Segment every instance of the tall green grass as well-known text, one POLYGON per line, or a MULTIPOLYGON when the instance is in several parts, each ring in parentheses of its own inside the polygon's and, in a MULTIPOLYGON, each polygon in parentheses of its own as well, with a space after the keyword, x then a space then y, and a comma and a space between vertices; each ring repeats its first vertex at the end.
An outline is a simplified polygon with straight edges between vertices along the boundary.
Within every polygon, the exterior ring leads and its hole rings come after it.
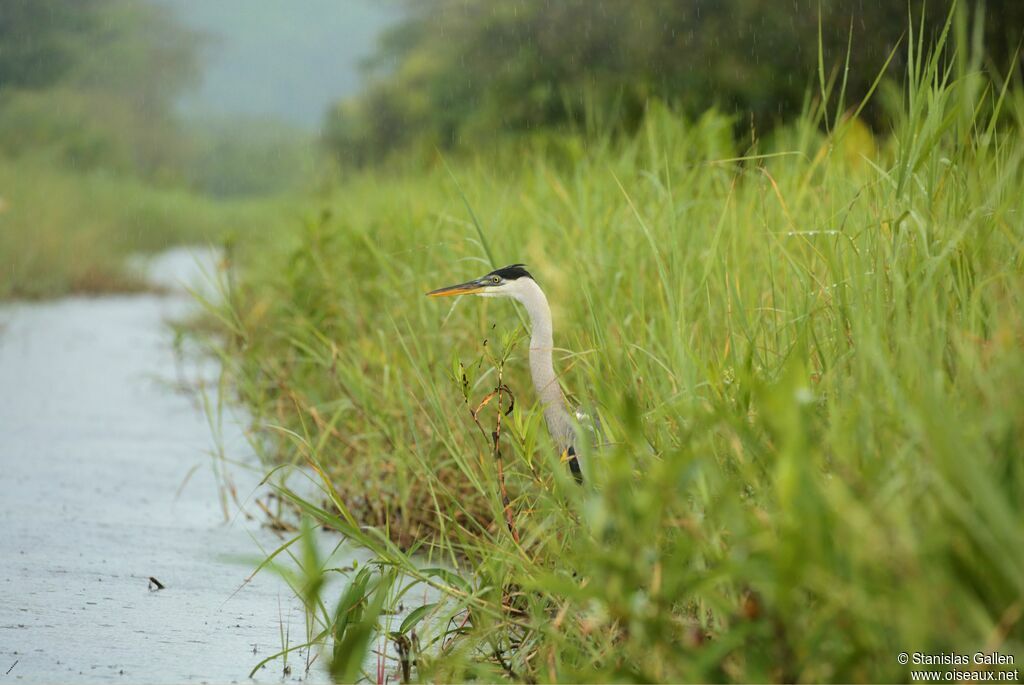
MULTIPOLYGON (((980 51, 932 49, 913 31, 903 45, 910 65, 901 87, 890 88, 892 135, 875 138, 850 113, 840 76, 821 70, 820 91, 799 120, 761 141, 736 143, 731 120, 713 111, 691 123, 653 105, 636 138, 562 139, 557 154, 527 152, 453 160, 427 171, 354 176, 303 228, 252 247, 218 316, 229 333, 222 349, 228 374, 250 409, 267 459, 310 465, 323 474, 326 504, 294 496, 302 511, 376 552, 388 583, 394 568, 442 593, 399 632, 414 651, 417 679, 448 681, 898 681, 909 677, 897 653, 998 651, 1024 658, 1024 174, 1024 92, 980 73, 980 51), (521 319, 508 301, 472 299, 440 304, 423 292, 513 262, 526 262, 553 305, 558 367, 571 398, 601 413, 612 445, 584 452, 587 483, 577 488, 554 453, 530 387, 521 319), (477 430, 469 411, 494 388, 498 368, 517 399, 500 437, 519 545, 504 524, 489 436, 477 430)), ((321 614, 327 636, 343 644, 351 603, 321 614)), ((382 606, 368 589, 358 625, 382 606)), ((953 19, 959 46, 969 46, 961 16, 953 19)), ((479 415, 486 427, 496 420, 491 405, 479 415)))

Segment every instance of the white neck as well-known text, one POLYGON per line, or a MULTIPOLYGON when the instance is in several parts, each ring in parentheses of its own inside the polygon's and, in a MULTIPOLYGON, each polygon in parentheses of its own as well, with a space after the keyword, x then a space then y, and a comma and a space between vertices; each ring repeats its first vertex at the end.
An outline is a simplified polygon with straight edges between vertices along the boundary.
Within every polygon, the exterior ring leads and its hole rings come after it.
POLYGON ((531 322, 531 335, 529 357, 533 384, 542 403, 546 421, 550 434, 561 451, 572 445, 574 434, 572 424, 567 411, 566 402, 553 367, 553 331, 551 314, 547 299, 540 287, 531 278, 519 278, 515 283, 515 288, 510 294, 525 307, 531 322))

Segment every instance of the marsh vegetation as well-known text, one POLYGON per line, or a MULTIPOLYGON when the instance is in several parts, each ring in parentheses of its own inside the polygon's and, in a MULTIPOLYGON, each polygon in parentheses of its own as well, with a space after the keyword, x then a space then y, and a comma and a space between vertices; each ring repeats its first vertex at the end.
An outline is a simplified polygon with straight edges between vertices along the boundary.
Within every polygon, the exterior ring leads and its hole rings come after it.
POLYGON ((871 131, 859 116, 870 99, 850 99, 844 67, 819 62, 818 83, 797 117, 765 134, 736 135, 735 119, 713 109, 693 118, 649 100, 635 131, 564 131, 443 153, 425 167, 416 162, 352 172, 304 224, 251 245, 226 305, 214 310, 226 333, 220 351, 233 387, 254 414, 268 462, 303 464, 323 478, 323 499, 289 495, 301 513, 375 552, 376 565, 353 578, 353 595, 336 607, 309 602, 338 663, 346 664, 396 596, 396 577, 428 585, 441 595, 387 636, 415 667, 406 676, 427 681, 897 681, 909 677, 898 651, 1020 651, 1024 519, 1022 306, 1024 243, 1024 96, 1015 74, 986 72, 963 7, 926 37, 915 24, 896 49, 903 71, 868 78, 868 95, 889 92, 881 112, 891 129, 871 131), (572 398, 599 411, 612 444, 583 452, 588 482, 577 487, 549 442, 529 383, 523 322, 505 301, 467 301, 440 305, 422 293, 512 262, 526 262, 553 304, 561 381, 572 398), (506 524, 489 430, 500 423, 504 475, 519 540, 506 524), (472 416, 501 380, 515 397, 514 406, 492 402, 472 416))

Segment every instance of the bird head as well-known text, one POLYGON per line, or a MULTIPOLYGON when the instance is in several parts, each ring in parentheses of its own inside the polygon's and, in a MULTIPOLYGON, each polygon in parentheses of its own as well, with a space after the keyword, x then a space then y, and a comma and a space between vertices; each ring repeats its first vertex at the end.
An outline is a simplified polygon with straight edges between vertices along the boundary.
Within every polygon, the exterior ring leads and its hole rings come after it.
POLYGON ((525 269, 523 264, 514 264, 493 271, 482 277, 463 283, 437 289, 426 294, 431 297, 438 297, 474 294, 485 297, 509 297, 520 299, 526 287, 536 287, 531 274, 525 269))

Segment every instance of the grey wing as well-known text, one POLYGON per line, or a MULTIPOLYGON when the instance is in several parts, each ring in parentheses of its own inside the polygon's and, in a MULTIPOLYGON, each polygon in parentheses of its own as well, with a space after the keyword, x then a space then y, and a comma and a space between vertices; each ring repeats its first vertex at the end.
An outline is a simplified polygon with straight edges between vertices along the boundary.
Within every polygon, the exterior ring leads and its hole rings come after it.
POLYGON ((599 413, 595 411, 584 411, 581 407, 576 407, 574 412, 576 421, 580 429, 580 436, 590 445, 596 447, 601 447, 609 443, 601 422, 599 413))

